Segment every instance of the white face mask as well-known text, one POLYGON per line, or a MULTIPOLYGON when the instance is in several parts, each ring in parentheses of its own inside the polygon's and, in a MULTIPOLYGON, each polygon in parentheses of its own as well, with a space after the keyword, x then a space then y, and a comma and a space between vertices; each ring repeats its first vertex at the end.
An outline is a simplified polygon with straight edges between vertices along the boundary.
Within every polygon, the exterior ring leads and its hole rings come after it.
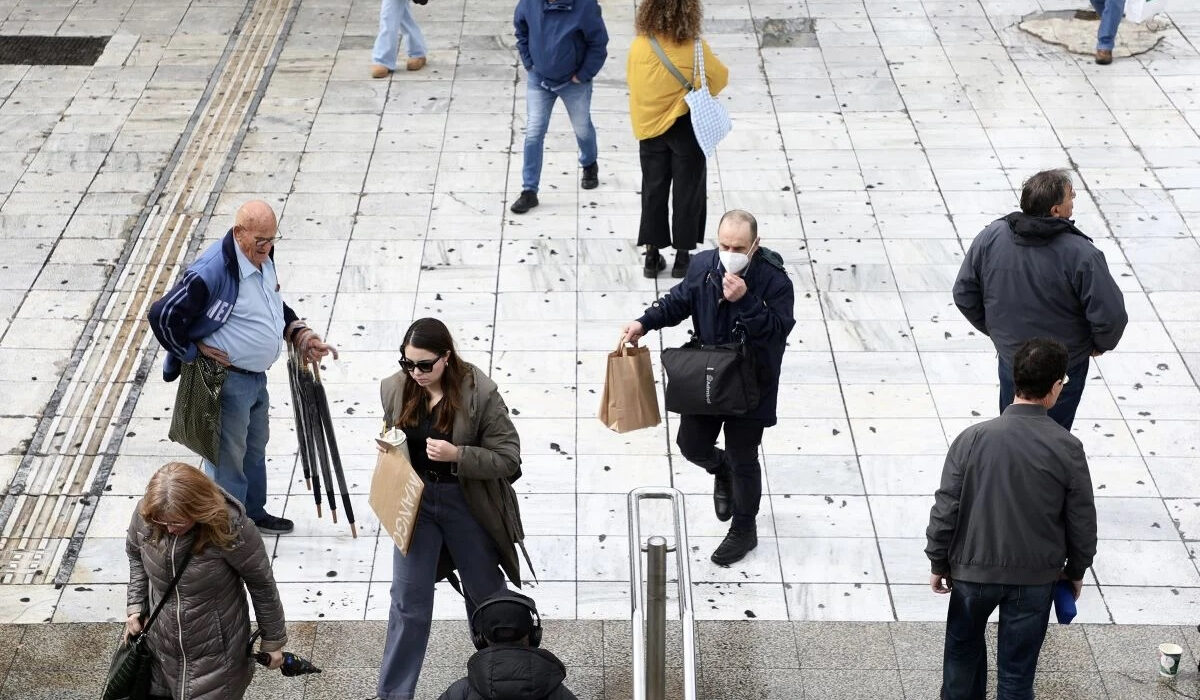
MULTIPOLYGON (((731 251, 719 251, 719 257, 723 267, 728 272, 734 274, 740 274, 748 265, 750 261, 750 254, 742 253, 731 251)), ((750 253, 753 254, 753 246, 750 253)))

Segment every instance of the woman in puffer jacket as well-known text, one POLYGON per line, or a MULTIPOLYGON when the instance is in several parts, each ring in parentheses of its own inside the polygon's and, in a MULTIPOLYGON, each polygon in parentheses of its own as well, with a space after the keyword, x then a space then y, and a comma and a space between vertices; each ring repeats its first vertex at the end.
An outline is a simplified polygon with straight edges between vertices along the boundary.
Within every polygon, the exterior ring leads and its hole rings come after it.
POLYGON ((152 698, 180 700, 241 700, 253 676, 253 660, 247 655, 250 630, 246 592, 250 593, 262 638, 261 649, 271 656, 270 668, 279 668, 286 639, 284 613, 264 543, 253 521, 247 518, 243 507, 200 470, 183 463, 168 463, 153 475, 129 525, 126 546, 130 567, 126 635, 139 633, 150 611, 165 594, 179 567, 184 567, 181 579, 148 633, 148 645, 154 656, 152 698), (190 550, 192 559, 184 566, 185 557, 190 550))

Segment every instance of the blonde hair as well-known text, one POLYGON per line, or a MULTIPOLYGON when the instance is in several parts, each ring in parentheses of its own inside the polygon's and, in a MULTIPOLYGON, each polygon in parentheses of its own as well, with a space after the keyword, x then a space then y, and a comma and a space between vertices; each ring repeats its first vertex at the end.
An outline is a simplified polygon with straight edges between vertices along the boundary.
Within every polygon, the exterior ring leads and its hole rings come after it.
POLYGON ((692 42, 701 36, 703 18, 700 0, 642 0, 637 9, 635 20, 635 30, 639 34, 667 39, 676 43, 685 43, 692 42))
POLYGON ((139 511, 150 530, 150 540, 157 541, 167 533, 166 528, 156 522, 187 520, 195 521, 193 528, 195 535, 193 553, 200 553, 210 544, 228 550, 236 539, 225 496, 216 483, 196 467, 178 462, 170 462, 161 467, 150 479, 139 511))

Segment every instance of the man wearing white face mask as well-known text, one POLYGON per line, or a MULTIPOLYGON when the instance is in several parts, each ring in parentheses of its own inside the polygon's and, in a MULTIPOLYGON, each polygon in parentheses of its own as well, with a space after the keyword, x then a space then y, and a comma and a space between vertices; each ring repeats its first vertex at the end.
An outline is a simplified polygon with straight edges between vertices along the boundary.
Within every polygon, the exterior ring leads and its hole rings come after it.
POLYGON ((709 345, 744 342, 755 361, 761 398, 757 406, 745 414, 724 416, 682 415, 676 441, 682 455, 714 476, 714 510, 719 521, 733 520, 728 534, 710 558, 724 567, 743 559, 757 545, 756 518, 761 497, 761 472, 758 456, 763 430, 775 424, 780 369, 787 336, 796 323, 793 317, 794 291, 779 255, 761 245, 754 216, 742 210, 731 210, 722 217, 718 229, 718 249, 701 252, 693 256, 684 279, 623 329, 624 340, 635 344, 646 332, 677 325, 690 317, 702 344, 709 345), (724 449, 716 448, 716 440, 724 432, 724 449))

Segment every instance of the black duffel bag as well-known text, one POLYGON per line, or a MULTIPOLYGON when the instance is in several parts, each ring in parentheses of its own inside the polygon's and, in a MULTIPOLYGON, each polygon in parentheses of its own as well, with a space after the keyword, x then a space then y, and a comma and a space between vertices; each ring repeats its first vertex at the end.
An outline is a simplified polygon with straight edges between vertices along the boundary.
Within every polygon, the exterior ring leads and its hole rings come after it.
POLYGON ((753 354, 741 342, 706 346, 694 338, 682 347, 665 349, 660 356, 667 375, 665 394, 666 410, 683 415, 709 415, 732 416, 744 415, 756 409, 761 398, 753 354))

